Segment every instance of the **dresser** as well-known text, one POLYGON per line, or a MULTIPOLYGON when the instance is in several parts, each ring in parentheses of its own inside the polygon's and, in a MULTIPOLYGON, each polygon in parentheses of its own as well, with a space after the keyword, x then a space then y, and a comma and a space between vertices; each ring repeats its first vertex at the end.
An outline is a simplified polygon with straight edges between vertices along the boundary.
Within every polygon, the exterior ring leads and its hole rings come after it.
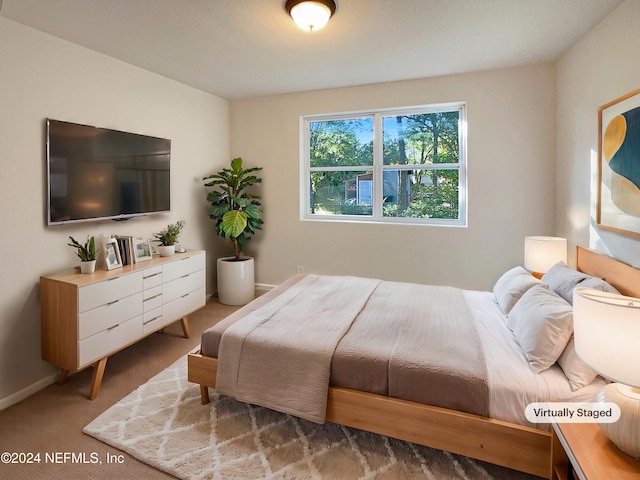
POLYGON ((149 261, 128 265, 116 270, 98 270, 92 274, 81 274, 73 271, 40 277, 41 323, 41 343, 43 359, 61 368, 60 383, 65 382, 69 373, 92 366, 94 370, 88 399, 94 400, 98 394, 108 357, 113 354, 172 323, 180 321, 185 337, 190 337, 188 315, 204 306, 206 302, 206 255, 204 251, 188 251, 168 257, 155 256, 149 261))

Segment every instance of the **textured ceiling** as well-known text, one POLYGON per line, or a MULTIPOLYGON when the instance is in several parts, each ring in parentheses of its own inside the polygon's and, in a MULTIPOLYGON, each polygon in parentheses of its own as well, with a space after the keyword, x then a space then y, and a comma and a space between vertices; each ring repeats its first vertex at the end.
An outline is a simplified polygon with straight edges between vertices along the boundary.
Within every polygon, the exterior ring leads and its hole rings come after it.
POLYGON ((337 0, 337 12, 324 29, 310 34, 299 30, 283 9, 283 0, 0 0, 0 15, 4 17, 202 90, 230 99, 358 85, 477 71, 556 60, 619 5, 623 0, 337 0))

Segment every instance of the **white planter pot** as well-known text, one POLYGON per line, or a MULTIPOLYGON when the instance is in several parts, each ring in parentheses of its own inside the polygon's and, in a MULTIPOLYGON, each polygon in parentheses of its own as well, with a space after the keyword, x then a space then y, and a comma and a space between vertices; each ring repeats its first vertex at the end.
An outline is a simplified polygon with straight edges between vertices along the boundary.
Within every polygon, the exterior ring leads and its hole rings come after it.
POLYGON ((161 256, 165 257, 174 255, 175 251, 175 245, 166 246, 162 245, 164 246, 159 246, 158 245, 157 250, 160 255, 161 256))
POLYGON ((217 258, 217 278, 218 298, 220 303, 227 305, 245 305, 255 298, 254 259, 251 257, 242 257, 242 260, 238 261, 233 257, 217 258))
POLYGON ((94 273, 96 264, 96 260, 91 260, 93 261, 81 261, 80 264, 80 272, 84 274, 87 274, 94 273))

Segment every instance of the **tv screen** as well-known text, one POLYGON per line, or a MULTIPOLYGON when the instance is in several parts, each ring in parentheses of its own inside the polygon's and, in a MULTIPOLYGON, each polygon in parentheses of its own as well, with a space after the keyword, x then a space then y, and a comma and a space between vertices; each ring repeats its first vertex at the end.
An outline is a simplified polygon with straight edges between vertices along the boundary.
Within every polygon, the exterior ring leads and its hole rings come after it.
POLYGON ((110 219, 126 219, 134 216, 170 212, 170 164, 171 140, 55 120, 47 119, 48 206, 47 213, 47 225, 110 219))

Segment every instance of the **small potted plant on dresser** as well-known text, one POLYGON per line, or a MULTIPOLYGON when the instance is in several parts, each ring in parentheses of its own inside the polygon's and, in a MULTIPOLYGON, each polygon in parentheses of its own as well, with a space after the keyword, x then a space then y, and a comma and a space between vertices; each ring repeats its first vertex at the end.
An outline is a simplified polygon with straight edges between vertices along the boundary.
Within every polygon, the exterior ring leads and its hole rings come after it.
POLYGON ((243 305, 251 301, 255 295, 254 258, 247 256, 242 256, 243 245, 257 230, 261 230, 263 222, 261 218, 260 204, 260 196, 246 191, 263 180, 252 173, 262 170, 262 167, 243 168, 243 158, 234 158, 231 163, 231 168, 225 168, 214 174, 203 178, 206 187, 214 187, 214 190, 208 192, 207 199, 210 204, 209 216, 215 222, 216 234, 229 240, 233 248, 234 255, 217 259, 217 285, 219 302, 228 305, 243 305))
POLYGON ((80 260, 80 272, 84 274, 94 273, 96 262, 96 249, 94 236, 87 236, 87 240, 84 244, 81 244, 71 236, 69 236, 71 243, 67 244, 76 249, 76 253, 80 260))
POLYGON ((175 245, 180 234, 185 224, 185 223, 182 219, 174 224, 170 224, 161 231, 154 234, 154 238, 161 243, 157 248, 159 255, 161 256, 172 256, 175 252, 175 245))

